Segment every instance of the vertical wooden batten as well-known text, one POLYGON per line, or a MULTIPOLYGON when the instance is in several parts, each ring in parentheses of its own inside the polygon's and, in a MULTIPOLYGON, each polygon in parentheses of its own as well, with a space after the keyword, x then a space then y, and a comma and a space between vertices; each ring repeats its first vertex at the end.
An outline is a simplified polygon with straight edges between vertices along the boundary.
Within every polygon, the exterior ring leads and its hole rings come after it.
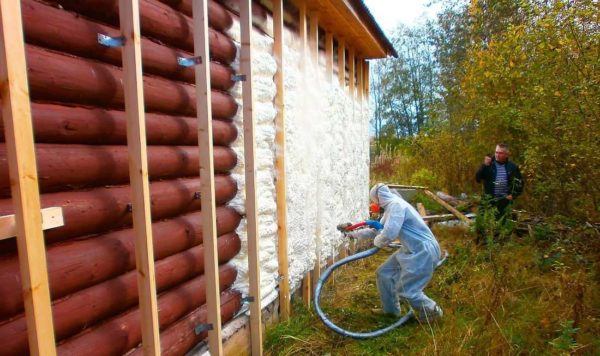
POLYGON ((250 303, 251 348, 253 355, 262 355, 262 336, 260 278, 259 243, 255 167, 255 153, 256 149, 255 134, 255 123, 253 114, 254 96, 253 98, 252 66, 252 0, 241 1, 240 12, 241 45, 240 60, 240 69, 245 78, 242 84, 244 145, 246 202, 245 200, 247 225, 249 292, 254 301, 250 303))
POLYGON ((211 331, 209 326, 208 337, 209 349, 212 355, 223 355, 219 285, 218 258, 216 216, 213 145, 212 126, 211 83, 210 72, 207 0, 194 0, 193 5, 193 20, 194 56, 202 61, 195 67, 197 112, 198 130, 198 140, 200 163, 200 169, 199 174, 201 182, 201 207, 204 253, 204 273, 206 281, 207 324, 213 327, 211 331))
MULTIPOLYGON (((308 40, 307 17, 307 8, 305 0, 299 0, 298 7, 299 12, 298 17, 300 44, 300 54, 301 58, 300 65, 300 71, 302 74, 302 87, 306 86, 308 54, 308 40)), ((303 277, 302 288, 302 296, 304 303, 308 306, 310 306, 311 296, 311 274, 309 270, 303 277)), ((305 98, 301 98, 300 100, 305 100, 305 98)))
POLYGON ((309 53, 313 67, 314 65, 315 74, 318 74, 319 60, 319 40, 318 36, 319 20, 319 13, 314 11, 310 13, 309 29, 310 27, 309 34, 309 53))
POLYGON ((345 71, 346 66, 345 49, 345 40, 341 38, 339 39, 338 40, 338 78, 341 88, 344 89, 345 87, 345 71))
POLYGON ((363 105, 364 84, 363 71, 363 59, 358 57, 357 62, 357 76, 356 74, 357 80, 357 97, 360 104, 362 111, 363 105))
POLYGON ((135 249, 140 315, 141 313, 142 345, 145 355, 160 355, 160 344, 154 262, 151 213, 150 208, 150 194, 148 178, 148 165, 146 139, 142 64, 140 40, 140 17, 138 0, 119 0, 120 27, 125 42, 122 51, 124 97, 127 120, 127 141, 129 157, 129 171, 131 188, 132 204, 133 228, 135 236, 135 249))
POLYGON ((354 48, 351 47, 349 51, 349 90, 352 100, 356 99, 355 98, 355 52, 354 48))
POLYGON ((274 54, 277 64, 277 71, 275 75, 276 92, 275 103, 277 111, 277 115, 275 120, 276 132, 275 140, 276 144, 276 199, 278 223, 278 255, 279 277, 279 296, 280 318, 283 322, 289 320, 290 310, 289 277, 288 271, 287 220, 286 176, 285 169, 285 86, 284 84, 285 64, 283 48, 283 36, 284 32, 283 15, 283 0, 274 0, 273 20, 274 38, 274 54))
POLYGON ((365 83, 364 87, 365 93, 365 95, 368 105, 370 93, 370 69, 369 62, 365 60, 364 63, 364 73, 365 83))
POLYGON ((11 190, 15 215, 18 251, 30 353, 34 355, 56 355, 55 341, 46 260, 38 183, 31 114, 20 1, 0 1, 0 47, 1 63, 0 67, 1 95, 11 190))
POLYGON ((330 32, 326 32, 325 41, 326 68, 326 79, 328 83, 331 83, 333 79, 333 34, 330 32))

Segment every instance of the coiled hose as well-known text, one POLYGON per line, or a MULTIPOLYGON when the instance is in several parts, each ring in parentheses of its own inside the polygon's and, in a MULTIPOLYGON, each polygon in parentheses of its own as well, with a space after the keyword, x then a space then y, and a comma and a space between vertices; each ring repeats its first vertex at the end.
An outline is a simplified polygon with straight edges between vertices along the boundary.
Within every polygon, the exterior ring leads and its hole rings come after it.
POLYGON ((381 248, 375 247, 372 248, 345 258, 335 263, 325 270, 321 276, 316 286, 314 293, 314 307, 319 317, 327 327, 338 333, 338 334, 356 339, 366 339, 380 336, 404 324, 411 319, 413 314, 412 310, 390 325, 374 331, 368 332, 355 332, 343 329, 335 324, 329 319, 327 317, 320 307, 320 297, 322 287, 334 270, 341 266, 354 261, 371 256, 378 252, 381 248))

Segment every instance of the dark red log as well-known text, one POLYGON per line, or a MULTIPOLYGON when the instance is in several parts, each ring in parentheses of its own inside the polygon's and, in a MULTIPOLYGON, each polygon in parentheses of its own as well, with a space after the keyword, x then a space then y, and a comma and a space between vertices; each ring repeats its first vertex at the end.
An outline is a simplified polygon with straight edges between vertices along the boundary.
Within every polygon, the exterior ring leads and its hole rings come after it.
MULTIPOLYGON (((80 353, 100 355, 121 355, 135 347, 141 342, 141 326, 139 309, 135 308, 90 330, 78 336, 68 339, 58 347, 58 353, 62 355, 82 355, 80 353)), ((206 302, 206 284, 205 277, 201 276, 194 279, 165 293, 158 298, 159 321, 160 329, 164 329, 172 324, 187 314, 198 308, 206 302)), ((219 286, 221 291, 230 287, 236 276, 236 269, 230 265, 226 265, 219 268, 220 280, 219 286)))
MULTIPOLYGON (((201 341, 207 337, 207 331, 196 336, 195 331, 196 326, 207 323, 207 306, 205 305, 191 313, 167 329, 161 332, 160 338, 161 352, 161 356, 176 355, 183 355, 201 341)), ((238 291, 229 290, 220 294, 221 306, 221 319, 223 324, 232 319, 235 314, 241 307, 241 295, 238 291)), ((143 356, 143 349, 138 346, 132 353, 128 354, 130 356, 143 356)))
MULTIPOLYGON (((56 340, 61 340, 83 330, 87 327, 124 311, 138 303, 137 280, 137 271, 132 271, 118 277, 77 292, 53 303, 52 307, 54 330, 56 340)), ((157 291, 167 290, 195 276, 202 274, 204 269, 204 250, 202 244, 186 251, 157 262, 155 266, 157 291)), ((27 352, 27 332, 25 315, 21 315, 0 326, 0 355, 15 354, 22 354, 27 352)), ((236 234, 231 233, 218 238, 218 255, 220 263, 225 263, 238 253, 241 245, 239 238, 236 234)))
MULTIPOLYGON (((125 229, 92 238, 72 241, 62 244, 50 246, 47 251, 47 264, 51 296, 55 300, 66 295, 91 286, 124 273, 135 268, 135 257, 134 234, 132 229, 125 229)), ((154 255, 156 261, 188 249, 202 243, 202 219, 200 211, 178 217, 174 219, 159 222, 152 224, 154 255)), ((7 318, 23 311, 23 297, 18 257, 15 253, 0 260, 0 319, 7 318)), ((231 208, 218 207, 216 211, 217 223, 217 234, 221 235, 233 232, 239 224, 241 216, 231 208)))
MULTIPOLYGON (((39 144, 35 146, 39 185, 42 193, 108 185, 128 184, 129 180, 129 155, 127 146, 58 145, 52 144, 39 144)), ((150 180, 198 176, 200 168, 199 161, 199 148, 195 146, 147 146, 149 176, 150 180)), ((237 162, 237 156, 233 150, 226 147, 216 146, 213 151, 214 161, 214 172, 219 173, 225 173, 234 168, 237 162)), ((8 172, 8 158, 5 144, 0 143, 0 197, 10 197, 10 182, 8 172)))
MULTIPOLYGON (((121 66, 122 53, 120 47, 109 48, 99 45, 97 41, 97 34, 100 33, 114 37, 121 36, 120 30, 81 17, 74 13, 59 9, 30 0, 22 0, 22 7, 23 19, 26 41, 29 43, 82 57, 95 59, 119 66, 121 66)), ((192 53, 167 47, 142 37, 141 42, 143 71, 146 73, 159 75, 167 78, 180 80, 195 84, 195 75, 193 67, 182 67, 177 64, 177 57, 189 58, 193 56, 192 53)), ((229 90, 234 84, 231 78, 233 70, 227 66, 212 61, 210 66, 211 80, 211 86, 216 89, 229 90)), ((211 53, 214 58, 219 56, 211 53)))
MULTIPOLYGON (((27 44, 26 49, 28 65, 30 92, 32 100, 51 101, 84 104, 122 109, 124 105, 123 86, 123 73, 121 69, 114 66, 80 58, 69 56, 27 44)), ((196 98, 194 86, 157 77, 144 76, 144 96, 146 110, 166 113, 196 116, 196 98)), ((212 90, 212 101, 213 117, 231 119, 237 111, 237 103, 228 93, 212 90)))
MULTIPOLYGON (((209 25, 217 30, 222 31, 229 29, 233 25, 233 20, 229 12, 220 4, 213 0, 209 0, 207 4, 208 11, 209 25)), ((192 6, 193 0, 158 0, 168 5, 190 17, 193 18, 193 10, 192 6)))
MULTIPOLYGON (((95 109, 48 104, 31 103, 35 141, 39 143, 106 144, 127 144, 126 127, 126 117, 123 111, 106 110, 97 108, 95 109)), ((192 117, 174 116, 152 113, 145 113, 147 144, 152 145, 197 145, 197 119, 192 117)), ((213 144, 218 145, 229 145, 237 138, 237 129, 232 123, 219 120, 213 120, 213 144)), ((0 141, 4 142, 4 121, 0 120, 0 141)), ((2 118, 2 113, 0 109, 0 118, 2 118)))
MULTIPOLYGON (((188 17, 166 5, 154 0, 142 0, 140 4, 140 21, 141 31, 144 36, 153 37, 172 46, 192 52, 194 51, 193 38, 193 21, 188 17)), ((118 0, 48 0, 59 4, 66 9, 71 10, 116 26, 119 21, 118 0)), ((213 59, 225 63, 230 63, 235 59, 236 49, 232 40, 218 31, 209 27, 209 45, 211 53, 215 54, 213 59)))
MULTIPOLYGON (((131 226, 130 197, 131 186, 119 186, 117 187, 99 188, 87 191, 52 193, 41 195, 41 204, 43 208, 56 206, 63 207, 64 226, 45 231, 46 244, 74 237, 103 232, 125 226, 131 226)), ((200 210, 200 198, 193 195, 200 190, 200 178, 180 179, 150 183, 152 217, 154 221, 179 215, 185 212, 200 210)), ((221 205, 232 199, 237 192, 237 186, 232 177, 218 174, 215 178, 215 192, 217 204, 221 205)), ((0 216, 13 214, 12 199, 1 199, 0 204, 0 216)), ((14 238, 3 242, 14 242, 14 238)))

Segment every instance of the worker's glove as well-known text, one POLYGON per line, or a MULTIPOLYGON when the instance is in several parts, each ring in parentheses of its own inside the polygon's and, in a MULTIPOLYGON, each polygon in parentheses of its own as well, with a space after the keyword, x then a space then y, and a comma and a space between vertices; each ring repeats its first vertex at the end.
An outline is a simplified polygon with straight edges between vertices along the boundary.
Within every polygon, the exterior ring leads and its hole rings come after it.
POLYGON ((386 237, 382 234, 378 234, 375 238, 374 241, 374 245, 379 248, 383 248, 388 246, 390 244, 391 240, 386 237))

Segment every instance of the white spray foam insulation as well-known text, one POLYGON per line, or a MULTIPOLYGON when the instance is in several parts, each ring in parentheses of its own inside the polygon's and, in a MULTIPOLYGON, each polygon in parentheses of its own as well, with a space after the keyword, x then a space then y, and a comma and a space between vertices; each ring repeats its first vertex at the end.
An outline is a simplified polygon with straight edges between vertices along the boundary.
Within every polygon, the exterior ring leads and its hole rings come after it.
MULTIPOLYGON (((292 290, 299 286, 304 274, 314 268, 317 247, 320 251, 322 266, 329 257, 337 255, 340 246, 345 243, 335 225, 344 222, 358 222, 367 216, 369 147, 368 126, 368 105, 351 99, 347 89, 340 88, 336 76, 330 84, 325 80, 323 67, 318 72, 308 67, 306 76, 302 75, 297 35, 286 29, 284 50, 285 82, 285 105, 287 222, 289 283, 292 290)), ((255 30, 252 37, 254 109, 256 150, 256 182, 260 254, 262 307, 268 305, 277 295, 276 291, 278 274, 277 221, 275 178, 275 117, 277 113, 274 103, 276 89, 274 78, 277 67, 273 54, 273 38, 255 30)), ((240 107, 233 121, 238 129, 238 138, 232 146, 238 157, 238 164, 231 174, 238 184, 238 195, 229 205, 244 214, 245 188, 241 83, 237 83, 231 92, 240 107)), ((237 268, 238 274, 234 287, 246 295, 249 288, 246 224, 244 218, 237 231, 242 241, 242 249, 232 262, 237 268)), ((240 28, 237 20, 228 33, 238 46, 238 57, 232 66, 239 69, 240 28)))

